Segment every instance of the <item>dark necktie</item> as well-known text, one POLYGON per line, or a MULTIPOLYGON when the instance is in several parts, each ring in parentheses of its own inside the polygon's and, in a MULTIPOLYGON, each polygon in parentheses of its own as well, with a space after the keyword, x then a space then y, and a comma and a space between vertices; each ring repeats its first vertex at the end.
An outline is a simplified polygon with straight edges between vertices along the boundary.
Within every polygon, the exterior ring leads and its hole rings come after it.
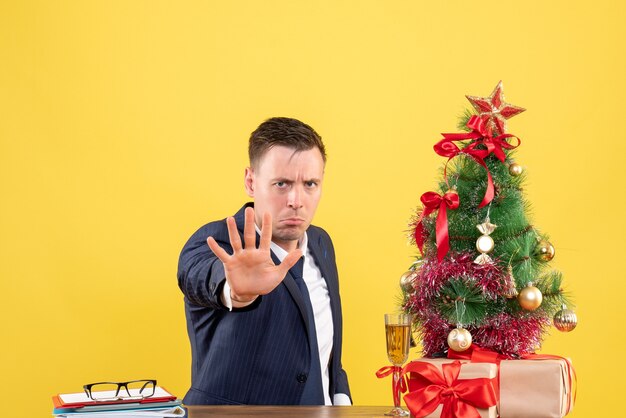
POLYGON ((301 405, 325 405, 322 381, 319 354, 316 331, 313 309, 309 294, 309 292, 303 277, 304 257, 301 257, 296 264, 292 267, 290 271, 296 282, 300 290, 305 305, 308 324, 311 359, 311 367, 300 402, 301 405))

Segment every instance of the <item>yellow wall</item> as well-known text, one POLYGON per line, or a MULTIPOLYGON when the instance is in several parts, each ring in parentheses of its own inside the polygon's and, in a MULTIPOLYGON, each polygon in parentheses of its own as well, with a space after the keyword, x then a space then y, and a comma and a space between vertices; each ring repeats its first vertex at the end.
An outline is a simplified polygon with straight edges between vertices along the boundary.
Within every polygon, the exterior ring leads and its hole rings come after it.
POLYGON ((81 390, 82 383, 104 379, 154 378, 182 398, 189 383, 190 358, 181 296, 176 283, 177 255, 188 236, 205 222, 234 213, 246 198, 242 184, 248 134, 264 119, 276 115, 294 116, 311 124, 324 136, 329 154, 324 196, 316 221, 333 235, 339 259, 345 317, 344 364, 350 377, 356 405, 390 404, 390 382, 375 379, 374 370, 386 364, 382 313, 395 310, 399 278, 415 255, 403 232, 421 194, 435 187, 442 161, 431 149, 440 132, 454 132, 458 116, 469 104, 463 95, 488 95, 499 80, 504 80, 506 100, 529 109, 509 122, 510 131, 523 138, 518 158, 529 174, 526 192, 533 207, 534 225, 551 236, 558 253, 553 265, 561 271, 578 304, 580 325, 572 334, 551 333, 542 352, 572 356, 580 379, 576 417, 605 416, 621 409, 624 301, 624 188, 625 6, 619 1, 322 1, 4 1, 0 6, 0 390, 16 417, 48 416, 53 393, 81 390))

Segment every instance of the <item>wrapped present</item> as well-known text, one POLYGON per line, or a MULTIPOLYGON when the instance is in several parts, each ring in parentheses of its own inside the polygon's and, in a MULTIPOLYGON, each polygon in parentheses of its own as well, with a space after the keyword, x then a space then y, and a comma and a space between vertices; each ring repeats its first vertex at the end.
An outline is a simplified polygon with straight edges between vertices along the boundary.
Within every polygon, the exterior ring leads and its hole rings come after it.
POLYGON ((559 418, 565 416, 572 410, 574 398, 572 392, 574 379, 574 371, 568 359, 545 355, 530 355, 526 360, 504 360, 500 362, 500 405, 499 409, 501 418, 559 418))
POLYGON ((497 364, 485 363, 462 363, 458 360, 442 359, 430 359, 424 358, 407 364, 402 371, 407 380, 408 393, 404 395, 404 400, 412 415, 417 418, 426 417, 434 417, 451 418, 455 417, 474 418, 494 418, 498 415, 496 411, 497 397, 497 364))
POLYGON ((499 365, 499 403, 498 410, 501 418, 542 418, 563 417, 572 411, 575 400, 575 392, 576 374, 570 360, 559 356, 546 354, 526 354, 522 356, 522 360, 506 360, 504 356, 473 344, 468 351, 460 353, 449 351, 448 356, 455 359, 475 363, 489 362, 499 365))

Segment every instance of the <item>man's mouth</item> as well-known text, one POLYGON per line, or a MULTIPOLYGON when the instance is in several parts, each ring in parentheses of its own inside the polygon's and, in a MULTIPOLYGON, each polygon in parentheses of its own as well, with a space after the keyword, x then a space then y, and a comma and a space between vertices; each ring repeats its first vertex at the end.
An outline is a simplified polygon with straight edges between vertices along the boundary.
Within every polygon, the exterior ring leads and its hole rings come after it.
POLYGON ((306 222, 303 218, 295 217, 290 217, 292 218, 281 219, 280 223, 287 226, 297 226, 301 225, 306 222))

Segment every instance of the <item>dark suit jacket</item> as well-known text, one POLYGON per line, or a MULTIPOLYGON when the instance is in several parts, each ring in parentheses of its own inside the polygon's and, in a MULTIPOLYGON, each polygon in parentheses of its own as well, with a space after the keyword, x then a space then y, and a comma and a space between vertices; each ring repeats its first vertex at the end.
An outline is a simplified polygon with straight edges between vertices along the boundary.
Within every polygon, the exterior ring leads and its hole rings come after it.
MULTIPOLYGON (((207 245, 206 240, 210 235, 232 255, 225 219, 207 224, 198 230, 185 245, 179 258, 178 283, 185 296, 185 307, 188 333, 192 351, 192 385, 184 399, 185 404, 279 404, 298 405, 310 370, 311 359, 305 306, 297 284, 289 272, 278 287, 268 294, 258 298, 253 304, 245 308, 228 311, 221 302, 220 297, 225 281, 224 266, 207 245)), ((333 347, 329 369, 331 401, 335 392, 350 395, 347 376, 341 365, 342 331, 342 314, 334 249, 328 234, 320 228, 311 225, 307 231, 309 248, 328 286, 334 329, 333 347)), ((241 236, 243 232, 245 207, 253 205, 249 202, 234 216, 241 236)), ((275 263, 279 262, 272 253, 275 263)))

